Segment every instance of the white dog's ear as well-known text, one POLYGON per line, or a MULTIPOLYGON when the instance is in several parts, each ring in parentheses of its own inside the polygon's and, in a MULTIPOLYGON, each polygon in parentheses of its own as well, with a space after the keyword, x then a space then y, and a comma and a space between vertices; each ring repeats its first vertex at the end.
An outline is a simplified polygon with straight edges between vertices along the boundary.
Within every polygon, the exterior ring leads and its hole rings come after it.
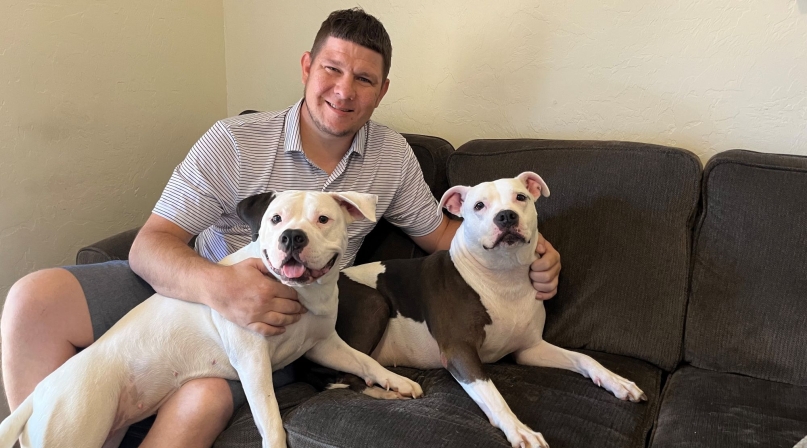
POLYGON ((536 173, 527 171, 519 174, 516 178, 526 185, 531 195, 537 199, 541 195, 547 198, 550 194, 549 188, 542 178, 536 173))
POLYGON ((376 222, 376 218, 375 214, 377 201, 378 199, 377 195, 352 192, 339 192, 337 193, 330 193, 342 208, 343 207, 351 219, 347 222, 349 223, 362 218, 365 218, 372 222, 376 222))
POLYGON ((458 217, 461 217, 461 208, 467 194, 471 187, 459 185, 450 188, 443 195, 440 202, 440 206, 446 209, 450 213, 458 217))
POLYGON ((253 195, 242 200, 237 204, 236 211, 238 216, 246 223, 250 226, 252 240, 253 242, 257 240, 263 216, 269 205, 276 196, 275 192, 270 191, 265 193, 253 195))

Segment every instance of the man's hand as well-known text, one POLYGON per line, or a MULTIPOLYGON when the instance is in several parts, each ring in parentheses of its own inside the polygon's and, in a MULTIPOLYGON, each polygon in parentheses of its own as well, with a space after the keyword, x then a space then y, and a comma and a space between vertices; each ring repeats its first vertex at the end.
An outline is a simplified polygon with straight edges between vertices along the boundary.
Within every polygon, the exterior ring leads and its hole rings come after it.
POLYGON ((536 293, 535 297, 539 300, 546 300, 555 296, 557 292, 558 280, 559 273, 561 269, 560 255, 548 241, 539 233, 536 252, 540 257, 531 264, 529 275, 536 293))
POLYGON ((265 336, 279 335, 285 332, 285 327, 298 321, 307 310, 298 301, 296 291, 273 278, 259 258, 251 258, 225 268, 225 274, 217 286, 218 294, 211 298, 209 305, 229 321, 265 336))

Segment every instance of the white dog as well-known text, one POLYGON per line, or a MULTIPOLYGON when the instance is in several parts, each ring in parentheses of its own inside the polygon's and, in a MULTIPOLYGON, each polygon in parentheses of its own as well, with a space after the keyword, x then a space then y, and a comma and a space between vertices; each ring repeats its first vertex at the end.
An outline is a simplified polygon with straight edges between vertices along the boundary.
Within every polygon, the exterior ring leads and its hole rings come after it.
POLYGON ((346 224, 362 217, 375 221, 375 196, 356 193, 331 193, 288 191, 279 194, 267 193, 247 198, 238 205, 238 213, 252 228, 253 242, 220 262, 229 266, 250 257, 259 257, 276 277, 297 291, 300 303, 308 309, 299 322, 287 327, 286 332, 278 336, 264 337, 228 321, 215 311, 203 305, 168 298, 156 294, 131 311, 96 342, 72 358, 42 381, 33 392, 0 426, 0 448, 11 447, 19 437, 23 447, 117 447, 129 425, 153 414, 183 383, 196 378, 215 377, 241 380, 265 447, 286 447, 286 438, 272 384, 272 373, 303 355, 320 364, 358 375, 369 384, 374 383, 395 391, 394 397, 419 397, 423 392, 417 383, 388 371, 369 357, 349 347, 335 332, 338 302, 337 268, 347 246, 346 224))

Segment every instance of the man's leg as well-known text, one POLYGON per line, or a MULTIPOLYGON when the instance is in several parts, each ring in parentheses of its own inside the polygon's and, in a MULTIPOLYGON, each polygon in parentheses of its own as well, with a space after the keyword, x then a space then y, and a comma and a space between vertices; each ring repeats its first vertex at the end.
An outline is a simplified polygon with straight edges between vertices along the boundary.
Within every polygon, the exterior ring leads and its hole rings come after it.
POLYGON ((0 329, 2 333, 2 366, 4 385, 10 408, 15 409, 34 389, 38 383, 76 353, 78 347, 85 347, 93 342, 93 330, 87 305, 82 288, 74 276, 65 270, 56 268, 35 272, 24 277, 14 284, 8 293, 0 322, 0 329))
MULTIPOLYGON (((66 269, 49 269, 30 274, 13 285, 7 297, 0 324, 3 344, 2 361, 5 388, 11 409, 15 409, 33 390, 40 381, 77 352, 77 348, 86 347, 110 328, 118 319, 151 294, 145 282, 130 271, 127 264, 122 262, 112 262, 99 265, 72 266, 66 269), (126 295, 116 289, 138 289, 137 293, 126 295)), ((167 428, 173 424, 173 432, 158 429, 151 442, 157 446, 211 446, 218 433, 212 434, 213 429, 225 426, 233 412, 232 395, 226 381, 219 379, 203 379, 198 383, 188 382, 164 405, 168 407, 160 412, 161 428, 167 428), (209 398, 209 394, 217 394, 223 390, 220 384, 224 384, 224 397, 209 398), (159 439, 170 434, 168 443, 159 439), (184 433, 190 440, 182 438, 184 433)))
POLYGON ((226 380, 219 378, 203 378, 187 382, 165 403, 159 409, 154 423, 139 448, 200 447, 210 447, 226 426, 234 412, 232 395, 226 380))

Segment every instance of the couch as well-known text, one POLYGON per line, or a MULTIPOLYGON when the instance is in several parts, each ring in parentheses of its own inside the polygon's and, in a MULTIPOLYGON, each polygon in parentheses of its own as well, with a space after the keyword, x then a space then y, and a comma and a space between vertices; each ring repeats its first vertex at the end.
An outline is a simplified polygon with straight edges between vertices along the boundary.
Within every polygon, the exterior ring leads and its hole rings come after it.
MULTIPOLYGON (((470 185, 531 170, 543 176, 553 194, 537 202, 540 230, 562 255, 563 265, 556 297, 546 302, 547 316, 544 338, 554 344, 589 354, 611 370, 638 383, 649 399, 641 404, 623 402, 576 373, 555 369, 519 366, 507 358, 486 368, 518 418, 542 433, 552 447, 792 447, 807 434, 807 157, 730 150, 714 156, 704 168, 696 155, 679 148, 629 142, 537 140, 473 140, 455 150, 441 138, 407 134, 434 195, 439 198, 450 185, 470 185)), ((507 441, 446 371, 398 367, 393 370, 420 382, 426 395, 420 400, 381 401, 343 389, 320 392, 300 381, 276 390, 290 447, 509 447, 507 441)), ((424 255, 406 236, 383 220, 364 242, 357 262, 424 255)), ((215 447, 258 447, 261 442, 247 405, 237 411, 229 427, 220 436, 215 447)), ((125 259, 136 229, 80 249, 77 263, 125 259)))

